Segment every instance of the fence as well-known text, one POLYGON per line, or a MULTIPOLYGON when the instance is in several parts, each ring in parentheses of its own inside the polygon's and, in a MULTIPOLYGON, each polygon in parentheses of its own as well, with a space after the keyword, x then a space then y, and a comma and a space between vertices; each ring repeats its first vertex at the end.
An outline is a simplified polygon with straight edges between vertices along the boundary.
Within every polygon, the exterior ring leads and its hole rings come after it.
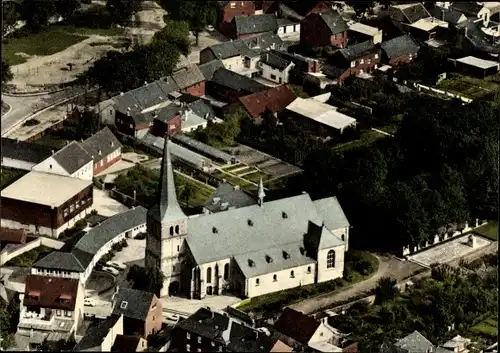
POLYGON ((437 89, 420 84, 416 83, 418 84, 414 84, 414 85, 420 93, 422 90, 427 91, 429 91, 437 94, 438 95, 453 98, 457 98, 461 100, 465 103, 470 103, 474 100, 471 99, 458 94, 456 94, 446 91, 437 89))
POLYGON ((12 259, 38 247, 43 246, 58 250, 64 245, 64 242, 44 237, 39 237, 21 246, 17 247, 11 251, 7 249, 0 253, 0 266, 2 266, 6 263, 12 259))

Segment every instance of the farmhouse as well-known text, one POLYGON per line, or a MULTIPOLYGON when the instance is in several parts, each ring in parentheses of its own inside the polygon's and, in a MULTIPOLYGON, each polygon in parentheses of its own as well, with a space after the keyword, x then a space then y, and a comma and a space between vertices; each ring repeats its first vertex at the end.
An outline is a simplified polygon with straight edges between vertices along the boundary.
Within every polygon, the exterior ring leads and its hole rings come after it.
POLYGON ((300 41, 301 45, 307 45, 313 47, 320 47, 332 45, 333 47, 343 48, 347 45, 348 27, 345 22, 337 12, 330 12, 326 13, 313 13, 304 18, 301 22, 300 41))
POLYGON ((121 151, 122 145, 117 139, 107 126, 86 140, 81 143, 82 148, 92 157, 94 162, 93 173, 95 175, 101 172, 120 160, 121 158, 121 151))

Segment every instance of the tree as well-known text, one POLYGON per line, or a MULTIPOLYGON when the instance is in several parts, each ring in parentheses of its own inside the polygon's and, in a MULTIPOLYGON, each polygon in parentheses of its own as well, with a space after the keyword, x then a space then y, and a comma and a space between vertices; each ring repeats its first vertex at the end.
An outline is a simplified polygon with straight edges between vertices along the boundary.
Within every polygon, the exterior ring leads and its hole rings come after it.
POLYGON ((14 30, 16 22, 19 20, 19 6, 16 2, 10 1, 12 2, 2 2, 2 34, 4 35, 10 31, 14 30))
POLYGON ((191 184, 187 183, 182 190, 181 195, 180 194, 181 199, 185 201, 186 203, 186 207, 189 208, 189 203, 191 199, 194 195, 195 194, 195 190, 191 184))
POLYGON ((375 304, 379 305, 394 298, 399 294, 399 290, 396 286, 397 282, 396 280, 389 277, 383 277, 378 280, 377 285, 375 289, 375 304))
POLYGON ((160 6, 166 10, 172 19, 179 21, 186 21, 189 25, 191 31, 195 35, 196 41, 197 47, 199 43, 199 34, 209 25, 215 25, 217 14, 216 2, 207 1, 193 1, 171 0, 159 0, 160 6))
POLYGON ((70 17, 80 8, 81 4, 79 0, 56 0, 55 5, 56 11, 59 15, 65 19, 69 18, 70 17))
POLYGON ((168 20, 164 28, 154 34, 153 40, 158 41, 162 41, 167 42, 174 45, 182 54, 186 56, 189 54, 191 45, 189 39, 189 24, 185 21, 176 21, 168 20))
POLYGON ((141 6, 142 0, 107 0, 106 7, 110 13, 112 17, 116 23, 122 24, 130 20, 131 16, 141 10, 141 6))
POLYGON ((49 19, 57 13, 56 10, 55 0, 24 0, 21 5, 20 10, 20 18, 26 22, 26 28, 35 33, 41 30, 49 24, 49 19))
POLYGON ((13 79, 13 74, 11 70, 10 66, 3 58, 1 61, 1 69, 0 67, 1 73, 1 80, 2 86, 6 84, 13 79))

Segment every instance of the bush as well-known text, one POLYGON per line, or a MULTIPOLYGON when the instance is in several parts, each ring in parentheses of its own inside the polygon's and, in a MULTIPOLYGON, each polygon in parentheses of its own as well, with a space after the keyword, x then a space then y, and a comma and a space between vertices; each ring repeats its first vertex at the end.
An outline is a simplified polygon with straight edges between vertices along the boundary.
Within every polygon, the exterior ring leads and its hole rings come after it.
POLYGON ((142 240, 146 238, 147 234, 146 232, 140 232, 142 233, 138 233, 135 238, 135 239, 142 240))

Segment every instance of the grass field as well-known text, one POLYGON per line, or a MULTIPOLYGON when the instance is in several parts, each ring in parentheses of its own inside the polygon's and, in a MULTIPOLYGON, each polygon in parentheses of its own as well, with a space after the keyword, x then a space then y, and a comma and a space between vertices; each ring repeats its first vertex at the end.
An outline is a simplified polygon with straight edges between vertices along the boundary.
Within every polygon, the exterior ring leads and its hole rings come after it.
POLYGON ((472 327, 471 330, 473 333, 478 334, 492 338, 494 338, 498 336, 498 322, 496 317, 491 317, 487 319, 486 319, 472 327))
POLYGON ((345 151, 370 145, 377 140, 381 138, 387 137, 387 136, 375 131, 369 130, 365 130, 362 134, 360 138, 356 140, 342 143, 333 147, 333 150, 340 152, 341 151, 345 151))
POLYGON ((499 82, 500 78, 500 74, 493 75, 485 79, 481 79, 457 74, 451 74, 450 78, 444 80, 437 85, 437 88, 453 93, 462 95, 472 99, 479 99, 490 93, 494 92, 500 88, 499 82))
POLYGON ((189 185, 193 188, 194 192, 191 196, 189 200, 189 206, 194 207, 203 205, 209 198, 213 194, 213 189, 212 189, 201 182, 196 182, 176 172, 175 176, 178 196, 180 201, 185 203, 187 200, 182 196, 185 185, 189 185))
POLYGON ((27 171, 2 168, 0 170, 1 171, 0 178, 0 190, 6 187, 16 180, 20 178, 28 172, 25 172, 27 171))
POLYGON ((474 232, 478 234, 491 240, 496 241, 498 240, 498 222, 494 221, 489 221, 487 224, 480 227, 474 230, 474 232))

